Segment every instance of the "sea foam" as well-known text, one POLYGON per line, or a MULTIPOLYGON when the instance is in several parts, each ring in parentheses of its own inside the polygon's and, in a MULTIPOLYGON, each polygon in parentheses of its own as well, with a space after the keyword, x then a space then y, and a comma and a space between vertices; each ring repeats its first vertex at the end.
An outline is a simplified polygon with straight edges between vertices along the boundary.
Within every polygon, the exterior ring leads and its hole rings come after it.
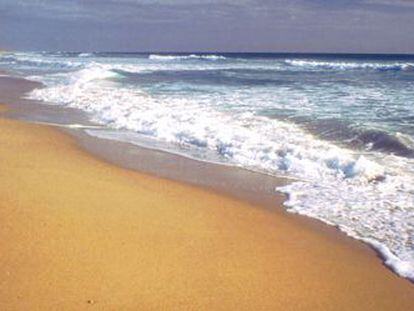
POLYGON ((412 71, 414 68, 414 63, 402 63, 398 62, 390 63, 361 62, 348 62, 344 61, 340 62, 336 61, 326 61, 304 60, 285 60, 286 64, 293 66, 302 67, 313 69, 322 69, 345 70, 361 70, 368 69, 380 71, 412 71))
POLYGON ((148 58, 152 60, 160 60, 164 61, 173 60, 189 60, 193 59, 210 60, 224 60, 227 58, 226 57, 219 55, 210 55, 212 54, 206 55, 198 55, 194 54, 188 55, 170 55, 150 54, 148 58))

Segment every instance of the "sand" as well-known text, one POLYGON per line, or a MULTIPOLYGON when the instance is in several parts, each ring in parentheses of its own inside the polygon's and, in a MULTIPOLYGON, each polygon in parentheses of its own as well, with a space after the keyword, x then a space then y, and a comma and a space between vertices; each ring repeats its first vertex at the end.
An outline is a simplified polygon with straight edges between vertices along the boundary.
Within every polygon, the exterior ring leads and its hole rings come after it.
POLYGON ((289 310, 414 310, 414 286, 408 281, 398 277, 385 267, 372 251, 351 240, 343 242, 333 235, 309 226, 301 226, 301 222, 250 204, 206 190, 123 169, 97 159, 81 150, 74 139, 52 128, 0 118, 0 310, 289 310))

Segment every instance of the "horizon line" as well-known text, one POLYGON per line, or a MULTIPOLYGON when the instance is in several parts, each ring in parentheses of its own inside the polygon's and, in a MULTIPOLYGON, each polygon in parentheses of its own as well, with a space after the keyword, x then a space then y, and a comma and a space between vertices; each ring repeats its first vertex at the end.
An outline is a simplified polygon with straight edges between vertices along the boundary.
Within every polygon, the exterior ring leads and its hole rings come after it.
POLYGON ((18 49, 14 50, 0 49, 0 52, 29 52, 52 53, 97 53, 132 54, 160 54, 164 55, 169 54, 193 54, 197 55, 204 54, 221 54, 234 55, 238 54, 275 55, 336 55, 351 56, 356 55, 381 56, 413 56, 414 58, 414 53, 396 53, 374 52, 306 52, 295 52, 259 51, 152 51, 148 50, 138 51, 103 50, 99 51, 95 51, 63 50, 20 50, 18 49))

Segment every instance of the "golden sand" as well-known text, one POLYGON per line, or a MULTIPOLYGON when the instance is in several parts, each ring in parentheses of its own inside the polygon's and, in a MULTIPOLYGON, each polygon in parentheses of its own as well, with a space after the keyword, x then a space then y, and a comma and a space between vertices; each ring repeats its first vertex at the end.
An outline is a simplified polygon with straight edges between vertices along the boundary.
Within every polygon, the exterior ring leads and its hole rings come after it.
POLYGON ((0 119, 0 310, 289 310, 414 310, 414 286, 406 280, 397 277, 382 265, 380 260, 364 247, 355 247, 356 242, 342 243, 335 237, 299 224, 288 217, 201 189, 121 169, 96 159, 79 149, 73 139, 51 128, 4 119, 0 119))

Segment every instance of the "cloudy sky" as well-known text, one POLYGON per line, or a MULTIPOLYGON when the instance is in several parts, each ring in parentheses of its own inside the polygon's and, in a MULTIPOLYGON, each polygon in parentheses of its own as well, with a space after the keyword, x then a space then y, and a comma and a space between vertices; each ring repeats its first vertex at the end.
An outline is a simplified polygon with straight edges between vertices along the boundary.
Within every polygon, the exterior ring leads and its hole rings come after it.
POLYGON ((414 0, 0 0, 0 48, 26 50, 114 51, 226 51, 305 52, 414 53, 414 0))

